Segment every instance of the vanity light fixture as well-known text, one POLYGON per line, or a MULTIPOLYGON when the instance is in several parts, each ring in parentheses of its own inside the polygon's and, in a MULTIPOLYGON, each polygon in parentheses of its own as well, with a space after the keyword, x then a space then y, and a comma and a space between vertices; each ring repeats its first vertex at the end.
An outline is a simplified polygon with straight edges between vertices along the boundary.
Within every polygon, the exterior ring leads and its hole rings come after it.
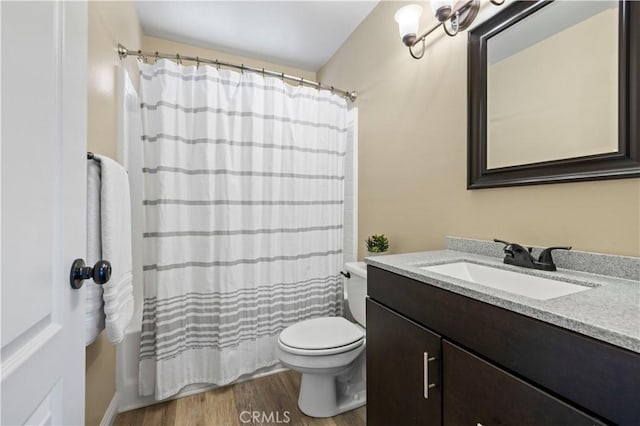
MULTIPOLYGON (((469 27, 476 17, 480 7, 480 0, 431 0, 431 8, 434 15, 439 22, 430 28, 418 34, 419 24, 419 19, 422 12, 422 7, 414 4, 404 6, 398 10, 394 16, 395 21, 398 23, 401 40, 407 46, 412 57, 416 59, 422 58, 426 49, 425 44, 426 37, 441 26, 447 35, 452 37, 456 35, 461 31, 469 27), (418 54, 414 53, 413 49, 418 43, 422 43, 422 48, 418 54)), ((491 3, 498 6, 503 4, 506 0, 490 0, 491 3)))

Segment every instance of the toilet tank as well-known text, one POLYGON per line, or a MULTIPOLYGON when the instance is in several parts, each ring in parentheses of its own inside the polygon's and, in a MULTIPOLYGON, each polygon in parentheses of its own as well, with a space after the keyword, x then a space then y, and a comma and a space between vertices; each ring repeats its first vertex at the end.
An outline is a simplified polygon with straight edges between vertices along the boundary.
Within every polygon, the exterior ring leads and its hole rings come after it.
POLYGON ((357 322, 364 327, 366 327, 365 306, 365 302, 367 291, 367 275, 366 264, 363 262, 346 262, 345 267, 346 271, 350 273, 350 278, 344 278, 344 283, 348 306, 350 311, 357 322))

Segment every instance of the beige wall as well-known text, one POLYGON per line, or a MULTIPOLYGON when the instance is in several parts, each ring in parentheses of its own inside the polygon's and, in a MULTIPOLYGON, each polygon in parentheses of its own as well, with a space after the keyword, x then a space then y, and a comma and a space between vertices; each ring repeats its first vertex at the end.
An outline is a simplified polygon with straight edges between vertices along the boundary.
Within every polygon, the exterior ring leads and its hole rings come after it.
MULTIPOLYGON (((267 62, 219 51, 207 49, 154 37, 147 36, 143 36, 142 43, 142 49, 145 51, 167 53, 172 54, 177 53, 188 56, 197 56, 208 59, 224 61, 241 65, 242 64, 253 67, 266 69, 291 75, 303 77, 310 80, 316 80, 316 73, 313 72, 267 62)), ((193 65, 193 62, 185 62, 185 65, 193 65)))
MULTIPOLYGON (((359 125, 359 241, 374 233, 386 233, 390 240, 392 253, 444 248, 446 235, 485 239, 497 237, 526 244, 541 245, 572 244, 575 249, 616 254, 640 256, 640 179, 629 179, 466 191, 466 91, 466 33, 450 39, 439 31, 428 38, 428 49, 423 59, 413 60, 401 43, 393 16, 403 2, 381 2, 319 73, 319 78, 337 87, 358 91, 359 125)), ((361 243, 359 255, 363 257, 365 248, 361 243)), ((425 15, 431 9, 425 2, 425 15)))
MULTIPOLYGON (((95 2, 91 1, 88 8, 89 47, 88 58, 88 150, 117 159, 116 78, 116 66, 120 63, 116 51, 117 42, 131 48, 137 48, 141 43, 141 30, 135 9, 132 2, 95 2)), ((104 332, 98 336, 96 341, 86 349, 86 389, 85 410, 86 424, 90 426, 99 424, 115 392, 115 346, 108 342, 104 332)), ((138 79, 137 66, 134 58, 123 61, 136 85, 138 79)))

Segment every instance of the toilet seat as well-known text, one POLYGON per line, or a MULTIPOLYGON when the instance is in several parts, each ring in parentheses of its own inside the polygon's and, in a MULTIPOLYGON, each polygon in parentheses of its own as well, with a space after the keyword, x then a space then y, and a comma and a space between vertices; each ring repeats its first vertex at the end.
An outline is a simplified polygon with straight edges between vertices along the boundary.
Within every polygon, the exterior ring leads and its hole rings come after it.
POLYGON ((365 339, 363 338, 360 340, 352 343, 348 345, 331 348, 319 349, 306 349, 291 347, 285 344, 279 339, 278 342, 280 348, 284 351, 293 354, 297 355, 312 356, 316 356, 333 355, 348 352, 352 350, 360 347, 364 345, 365 339))
POLYGON ((316 356, 336 354, 350 351, 363 345, 365 338, 363 330, 342 317, 322 317, 303 321, 286 328, 281 333, 278 340, 281 349, 292 354, 316 356))

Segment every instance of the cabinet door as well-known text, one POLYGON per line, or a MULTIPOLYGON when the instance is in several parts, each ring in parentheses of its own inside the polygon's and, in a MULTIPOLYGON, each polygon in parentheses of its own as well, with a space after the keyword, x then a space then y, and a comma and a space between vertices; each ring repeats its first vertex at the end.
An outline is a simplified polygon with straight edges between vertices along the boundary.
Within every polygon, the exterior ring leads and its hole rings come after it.
POLYGON ((441 376, 441 337, 433 333, 400 315, 367 298, 367 346, 366 350, 367 374, 367 422, 369 426, 384 425, 441 425, 441 403, 442 399, 441 376))
POLYGON ((495 366, 490 364, 443 339, 443 374, 444 386, 443 419, 445 425, 574 425, 598 425, 602 423, 495 366))

